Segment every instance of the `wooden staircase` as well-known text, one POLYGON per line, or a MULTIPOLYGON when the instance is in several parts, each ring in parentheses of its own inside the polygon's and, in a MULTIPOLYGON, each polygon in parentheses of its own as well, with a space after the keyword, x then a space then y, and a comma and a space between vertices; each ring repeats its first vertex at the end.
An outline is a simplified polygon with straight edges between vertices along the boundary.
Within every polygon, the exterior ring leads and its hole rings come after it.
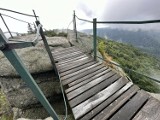
POLYGON ((83 53, 83 51, 75 47, 71 47, 55 51, 52 51, 52 53, 56 62, 56 66, 58 71, 60 75, 60 78, 64 87, 66 96, 73 113, 75 120, 133 120, 160 120, 160 102, 152 97, 144 91, 135 85, 125 77, 121 76, 111 69, 107 67, 102 63, 93 60, 91 56, 83 53))

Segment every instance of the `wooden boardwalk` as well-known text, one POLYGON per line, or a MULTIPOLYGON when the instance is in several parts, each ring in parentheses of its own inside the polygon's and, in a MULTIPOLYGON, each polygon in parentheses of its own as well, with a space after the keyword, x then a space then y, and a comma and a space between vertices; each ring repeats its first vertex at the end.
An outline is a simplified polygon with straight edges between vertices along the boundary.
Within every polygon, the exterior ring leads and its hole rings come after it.
POLYGON ((140 89, 130 81, 126 78, 121 76, 112 70, 101 63, 93 60, 91 56, 84 54, 82 51, 75 47, 71 47, 69 48, 65 48, 61 50, 52 52, 54 58, 57 63, 56 64, 58 70, 60 74, 60 78, 65 89, 65 93, 67 97, 68 101, 73 113, 75 119, 78 120, 136 120, 160 120, 160 102, 150 96, 144 91, 140 89))

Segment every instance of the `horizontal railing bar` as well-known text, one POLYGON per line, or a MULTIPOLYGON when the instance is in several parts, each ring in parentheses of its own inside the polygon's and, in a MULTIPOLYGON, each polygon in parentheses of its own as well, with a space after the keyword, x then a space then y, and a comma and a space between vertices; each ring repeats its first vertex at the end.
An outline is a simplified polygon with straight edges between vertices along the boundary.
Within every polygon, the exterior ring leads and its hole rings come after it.
POLYGON ((93 21, 88 20, 80 18, 79 17, 75 15, 78 20, 79 18, 79 20, 91 23, 93 23, 93 21))
POLYGON ((143 21, 98 21, 95 23, 104 24, 143 24, 156 23, 160 23, 160 20, 147 20, 143 21))
POLYGON ((0 15, 11 18, 15 20, 29 24, 34 25, 34 24, 28 22, 20 19, 18 19, 14 17, 4 14, 0 13, 0 15))
POLYGON ((38 17, 40 16, 36 16, 24 13, 18 12, 13 10, 2 8, 0 8, 0 10, 7 11, 19 14, 26 16, 33 17, 38 17))

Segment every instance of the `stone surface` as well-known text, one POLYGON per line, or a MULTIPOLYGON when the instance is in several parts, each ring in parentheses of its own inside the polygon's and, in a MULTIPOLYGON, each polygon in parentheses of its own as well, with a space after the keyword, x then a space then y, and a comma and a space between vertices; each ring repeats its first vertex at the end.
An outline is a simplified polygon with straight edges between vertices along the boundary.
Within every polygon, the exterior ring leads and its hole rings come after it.
MULTIPOLYGON (((1 78, 0 83, 2 87, 3 92, 4 92, 7 97, 9 102, 10 102, 11 106, 19 108, 23 108, 27 107, 31 104, 35 104, 38 103, 38 100, 37 100, 32 92, 23 81, 21 78, 1 78)), ((49 71, 42 74, 34 75, 32 76, 36 79, 35 80, 47 98, 49 98, 55 95, 57 95, 61 93, 60 85, 59 82, 53 73, 53 71, 49 71)))
MULTIPOLYGON (((41 39, 40 41, 35 47, 31 47, 20 49, 15 50, 20 57, 30 72, 31 73, 36 73, 48 71, 53 69, 52 65, 51 64, 50 60, 43 44, 43 42, 41 39)), ((18 75, 14 68, 13 68, 9 62, 4 56, 2 52, 0 51, 0 70, 0 76, 14 76, 18 75)), ((48 43, 51 47, 52 45, 51 49, 56 49, 62 47, 69 47, 70 45, 68 41, 65 37, 49 37, 51 38, 47 38, 48 43)), ((28 36, 22 36, 17 38, 17 40, 28 41, 32 41, 29 39, 32 39, 33 41, 34 35, 30 35, 28 36)))

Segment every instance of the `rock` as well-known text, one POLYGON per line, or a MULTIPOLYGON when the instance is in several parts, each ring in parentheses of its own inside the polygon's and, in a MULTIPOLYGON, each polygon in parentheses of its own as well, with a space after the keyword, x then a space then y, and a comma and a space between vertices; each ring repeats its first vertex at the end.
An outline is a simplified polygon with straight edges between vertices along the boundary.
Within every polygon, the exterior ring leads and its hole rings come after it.
MULTIPOLYGON (((29 71, 31 72, 29 73, 35 73, 44 72, 46 71, 53 70, 52 64, 51 63, 47 52, 46 51, 42 40, 40 40, 40 42, 34 47, 29 47, 21 49, 17 49, 16 51, 17 53, 20 57, 29 71)), ((5 56, 4 56, 2 52, 0 51, 0 70, 0 76, 15 76, 19 75, 17 73, 5 56)), ((49 45, 52 46, 51 49, 56 49, 58 47, 69 47, 70 45, 68 40, 64 37, 48 37, 47 40, 49 45)), ((26 41, 30 41, 33 40, 34 36, 35 35, 29 35, 25 36, 17 37, 16 40, 26 41)))
MULTIPOLYGON (((1 78, 0 82, 2 87, 2 89, 7 97, 9 102, 10 102, 11 106, 19 108, 23 108, 27 107, 31 104, 37 104, 39 102, 36 98, 35 96, 25 83, 21 78, 1 78)), ((49 71, 49 72, 37 74, 32 76, 36 79, 35 80, 47 98, 49 98, 53 96, 55 96, 61 93, 60 85, 59 82, 55 76, 54 77, 53 71, 49 71)))

